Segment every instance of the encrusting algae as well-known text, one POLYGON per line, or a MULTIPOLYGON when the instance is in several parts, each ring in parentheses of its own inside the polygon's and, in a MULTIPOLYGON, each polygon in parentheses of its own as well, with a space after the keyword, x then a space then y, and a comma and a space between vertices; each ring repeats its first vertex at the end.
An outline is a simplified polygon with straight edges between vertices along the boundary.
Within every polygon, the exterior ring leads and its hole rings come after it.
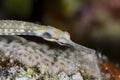
MULTIPOLYGON (((43 44, 39 44, 35 42, 29 41, 22 42, 22 41, 16 39, 10 40, 9 38, 5 37, 0 37, 0 65, 1 63, 0 68, 1 72, 0 73, 0 79, 3 80, 9 79, 22 80, 38 80, 36 79, 42 80, 40 79, 49 80, 84 80, 84 78, 88 79, 89 80, 101 80, 101 74, 98 65, 97 58, 95 54, 90 54, 74 50, 69 48, 64 50, 57 48, 53 49, 48 45, 43 44), (8 75, 5 75, 5 71, 7 72, 8 75)), ((21 39, 23 39, 22 37, 21 39)))

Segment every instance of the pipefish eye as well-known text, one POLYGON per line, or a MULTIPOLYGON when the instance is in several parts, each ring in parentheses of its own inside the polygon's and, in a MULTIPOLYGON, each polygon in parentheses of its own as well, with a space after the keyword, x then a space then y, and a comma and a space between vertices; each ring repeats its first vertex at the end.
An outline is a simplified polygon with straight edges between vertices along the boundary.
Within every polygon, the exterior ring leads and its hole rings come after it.
POLYGON ((51 38, 52 36, 50 33, 46 32, 45 33, 44 32, 42 36, 46 38, 51 38))

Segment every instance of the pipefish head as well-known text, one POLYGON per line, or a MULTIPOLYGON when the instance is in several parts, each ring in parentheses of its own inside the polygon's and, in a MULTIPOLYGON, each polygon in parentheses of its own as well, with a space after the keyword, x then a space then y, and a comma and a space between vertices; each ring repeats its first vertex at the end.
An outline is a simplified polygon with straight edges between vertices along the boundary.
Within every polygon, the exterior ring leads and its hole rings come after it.
POLYGON ((44 27, 43 26, 44 30, 41 28, 38 30, 37 30, 36 34, 37 32, 37 36, 41 36, 43 38, 48 41, 56 42, 61 45, 63 45, 67 44, 68 41, 70 41, 70 34, 68 32, 64 31, 58 29, 53 27, 47 26, 48 27, 44 27))

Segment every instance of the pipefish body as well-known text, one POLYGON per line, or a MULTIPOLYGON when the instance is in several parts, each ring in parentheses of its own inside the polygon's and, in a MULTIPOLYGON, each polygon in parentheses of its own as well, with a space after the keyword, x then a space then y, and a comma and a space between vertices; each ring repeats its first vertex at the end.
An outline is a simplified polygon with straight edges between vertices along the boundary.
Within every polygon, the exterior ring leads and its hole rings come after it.
POLYGON ((29 22, 22 21, 12 20, 0 20, 0 35, 32 35, 36 36, 41 37, 44 39, 48 41, 57 42, 58 44, 71 47, 80 51, 83 51, 87 53, 95 53, 95 50, 91 49, 88 48, 73 42, 70 38, 70 34, 68 32, 64 31, 61 30, 51 26, 47 26, 33 23, 29 22))

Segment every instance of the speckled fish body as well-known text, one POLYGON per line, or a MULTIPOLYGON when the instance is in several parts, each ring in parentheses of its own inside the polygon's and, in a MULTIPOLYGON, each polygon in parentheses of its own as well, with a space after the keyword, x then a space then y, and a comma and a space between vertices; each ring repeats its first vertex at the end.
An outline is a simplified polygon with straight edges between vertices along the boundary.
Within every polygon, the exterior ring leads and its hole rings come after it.
POLYGON ((20 21, 12 20, 0 20, 0 35, 31 35, 38 36, 44 38, 44 39, 49 41, 56 42, 61 45, 65 45, 65 46, 67 45, 81 51, 84 51, 88 53, 95 53, 95 50, 87 48, 78 44, 74 43, 70 38, 70 36, 68 32, 59 30, 59 29, 49 26, 46 26, 33 23, 29 22, 20 21))
POLYGON ((39 34, 45 31, 48 31, 48 28, 50 33, 50 30, 53 30, 56 28, 53 29, 53 27, 40 25, 39 24, 35 24, 30 22, 19 21, 13 20, 0 20, 0 34, 3 35, 21 35, 25 34, 26 35, 35 34, 37 31, 39 34))
POLYGON ((54 42, 54 39, 58 40, 58 38, 63 37, 65 37, 69 39, 70 35, 68 34, 70 33, 64 32, 56 28, 49 26, 47 26, 36 24, 29 22, 20 21, 12 20, 0 20, 0 35, 33 35, 42 37, 49 40, 51 39, 51 42, 53 40, 54 42))
POLYGON ((0 23, 0 35, 22 35, 26 34, 33 33, 33 29, 37 28, 35 27, 39 25, 32 26, 32 25, 35 25, 32 23, 25 22, 21 21, 9 20, 1 20, 0 23), (31 25, 32 27, 31 29, 31 25))

